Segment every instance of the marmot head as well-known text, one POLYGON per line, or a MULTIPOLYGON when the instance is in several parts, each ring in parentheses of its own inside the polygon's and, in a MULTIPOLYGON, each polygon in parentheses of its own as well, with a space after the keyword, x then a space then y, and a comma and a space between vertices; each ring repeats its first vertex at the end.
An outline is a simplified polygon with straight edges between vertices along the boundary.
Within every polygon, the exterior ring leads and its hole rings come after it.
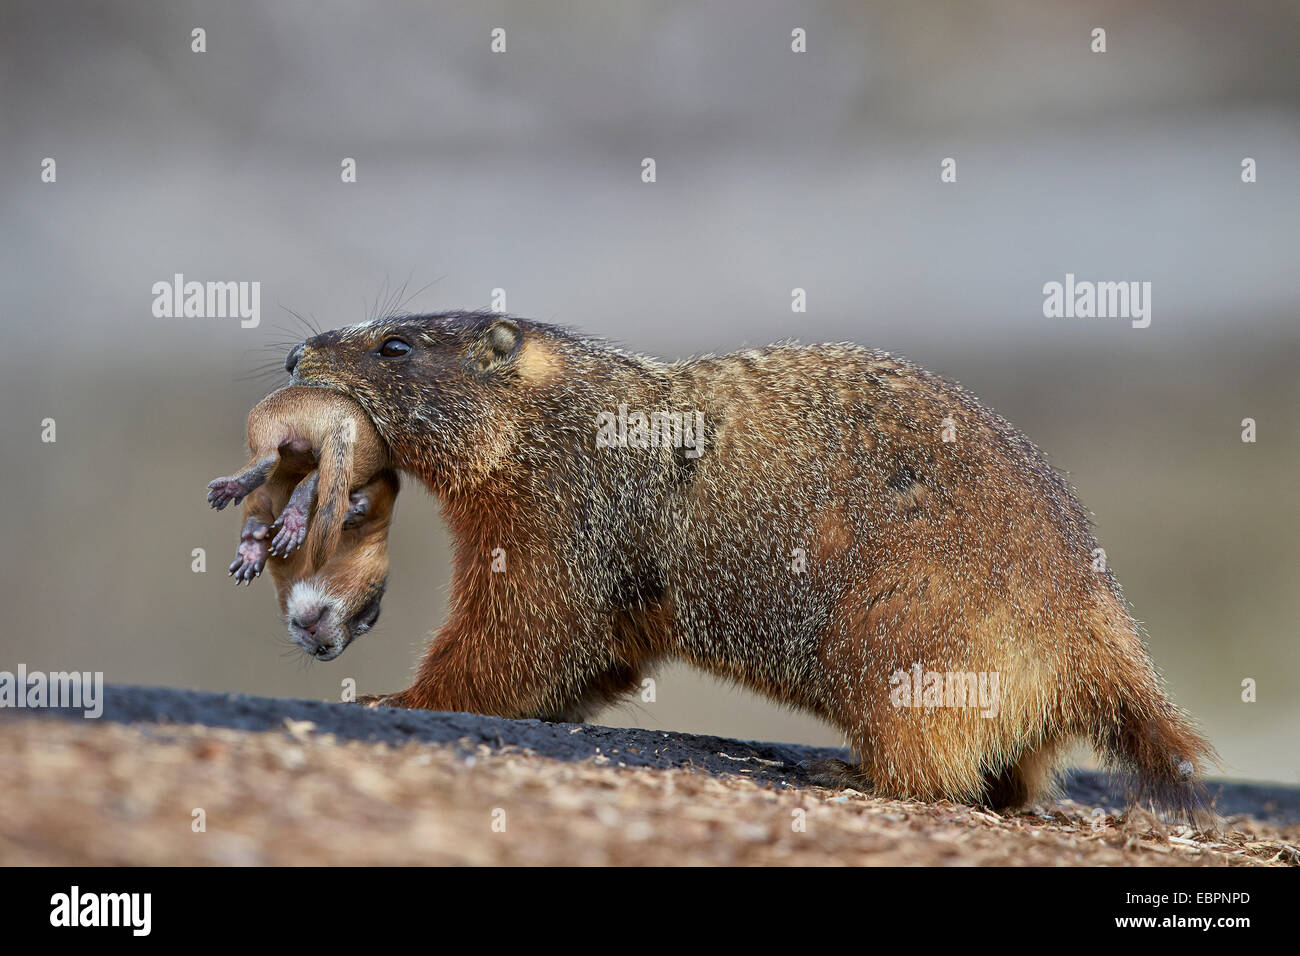
POLYGON ((483 479, 508 458, 519 434, 519 395, 511 393, 520 380, 534 381, 559 374, 563 360, 556 346, 568 335, 554 328, 493 313, 454 313, 383 318, 317 335, 295 346, 285 364, 295 384, 323 387, 347 394, 362 405, 402 466, 447 489, 470 486, 483 479))
POLYGON ((290 637, 309 657, 326 662, 339 656, 353 640, 370 630, 378 619, 389 566, 387 546, 390 523, 399 487, 398 473, 388 468, 378 473, 369 483, 353 491, 337 549, 314 573, 305 549, 300 549, 287 558, 271 557, 268 563, 290 637))

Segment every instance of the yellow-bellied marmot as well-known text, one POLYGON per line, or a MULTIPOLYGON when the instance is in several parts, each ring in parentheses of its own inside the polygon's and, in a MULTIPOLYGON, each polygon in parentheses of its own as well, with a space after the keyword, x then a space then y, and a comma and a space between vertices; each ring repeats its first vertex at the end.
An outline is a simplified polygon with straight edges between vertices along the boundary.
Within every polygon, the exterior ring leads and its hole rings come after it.
POLYGON ((1166 695, 1110 571, 1094 561, 1095 540, 1072 490, 1028 439, 962 389, 896 357, 852 345, 778 346, 666 364, 548 325, 480 312, 386 318, 314 336, 294 348, 286 364, 295 383, 343 392, 364 407, 399 467, 418 476, 438 497, 456 545, 449 619, 436 633, 411 687, 381 700, 396 706, 574 720, 632 690, 657 663, 674 657, 819 716, 843 731, 862 761, 852 772, 882 794, 1018 805, 1042 793, 1062 746, 1085 737, 1109 760, 1137 772, 1144 796, 1181 808, 1198 801, 1195 769, 1212 751, 1166 695), (697 413, 703 413, 703 442, 690 440, 697 413))

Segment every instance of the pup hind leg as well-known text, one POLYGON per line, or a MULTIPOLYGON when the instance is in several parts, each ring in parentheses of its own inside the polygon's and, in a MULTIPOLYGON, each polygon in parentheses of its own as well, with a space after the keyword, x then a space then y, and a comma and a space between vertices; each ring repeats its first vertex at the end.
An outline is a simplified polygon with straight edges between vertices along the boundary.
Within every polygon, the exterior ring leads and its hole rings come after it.
POLYGON ((251 462, 241 471, 232 476, 218 478, 208 483, 209 490, 207 499, 215 510, 222 510, 231 503, 239 504, 241 500, 254 490, 264 484, 271 471, 279 461, 279 455, 275 454, 251 462))
POLYGON ((311 471, 294 489, 284 509, 271 525, 271 529, 277 532, 272 542, 270 553, 274 556, 286 557, 293 553, 306 539, 308 518, 319 480, 319 471, 311 471))

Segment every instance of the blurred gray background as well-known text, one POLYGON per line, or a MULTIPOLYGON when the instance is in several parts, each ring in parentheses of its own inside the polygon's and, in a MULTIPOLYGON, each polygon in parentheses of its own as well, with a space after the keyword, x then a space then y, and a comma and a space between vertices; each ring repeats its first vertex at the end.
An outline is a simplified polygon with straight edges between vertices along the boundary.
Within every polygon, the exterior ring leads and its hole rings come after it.
MULTIPOLYGON (((433 500, 412 481, 399 501, 390 587, 381 624, 333 664, 308 664, 287 650, 268 579, 238 593, 225 575, 240 521, 206 508, 204 483, 243 464, 246 409, 281 380, 243 378, 303 335, 288 308, 330 327, 362 320, 383 289, 409 281, 411 310, 485 307, 500 286, 513 313, 573 325, 668 359, 781 339, 846 340, 900 352, 965 385, 1032 436, 1076 485, 1177 700, 1200 719, 1234 776, 1300 781, 1300 600, 1297 532, 1300 191, 1300 7, 1293 3, 771 2, 471 3, 0 2, 0 64, 0 414, 8 529, 0 556, 0 668, 104 670, 110 681, 336 699, 344 676, 371 692, 401 689, 446 604, 448 546, 433 500), (1069 272, 1082 279, 1152 281, 1152 326, 1140 331, 1117 319, 1044 319, 1042 285, 1069 272), (154 319, 150 286, 179 272, 192 279, 261 281, 263 325, 245 331, 235 319, 154 319), (489 53, 489 31, 507 29, 507 54, 489 53), (938 182, 943 157, 957 159, 958 183, 938 182), (342 157, 358 160, 358 183, 340 183, 342 157), (1107 53, 1089 52, 1091 28, 1107 29, 1107 53), (791 314, 790 290, 807 289, 808 313, 791 314), (792 28, 808 30, 808 53, 790 52, 792 28), (191 28, 207 29, 207 53, 190 52, 191 28), (57 159, 58 183, 40 182, 42 158, 57 159), (1241 183, 1240 161, 1257 159, 1259 182, 1241 183), (40 442, 42 418, 57 419, 57 444, 40 442), (207 549, 208 573, 191 572, 191 549, 207 549), (645 156, 657 159, 658 183, 639 181, 645 156), (1258 421, 1258 443, 1240 441, 1242 418, 1258 421), (1241 702, 1242 679, 1258 680, 1258 702, 1241 702)), ((820 743, 839 742, 829 729, 679 667, 661 673, 657 699, 604 713, 604 722, 820 743)))

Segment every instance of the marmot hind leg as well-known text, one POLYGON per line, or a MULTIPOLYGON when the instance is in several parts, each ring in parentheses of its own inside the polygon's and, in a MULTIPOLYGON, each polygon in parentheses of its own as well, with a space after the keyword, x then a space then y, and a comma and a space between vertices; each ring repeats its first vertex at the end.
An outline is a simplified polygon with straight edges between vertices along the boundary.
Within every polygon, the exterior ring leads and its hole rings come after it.
MULTIPOLYGON (((977 801, 981 805, 1000 811, 1018 808, 1043 796, 1051 790, 1055 748, 1041 748, 1021 756, 1019 761, 996 772, 987 772, 984 777, 985 788, 983 798, 977 801)), ((799 766, 807 773, 810 784, 831 789, 852 789, 867 793, 874 793, 870 772, 861 765, 851 764, 841 760, 830 758, 804 762, 799 766)))
POLYGON ((835 758, 800 762, 799 766, 806 774, 811 784, 833 790, 850 789, 865 793, 872 793, 872 783, 865 769, 859 764, 851 764, 835 758))
POLYGON ((1018 808, 1043 798, 1052 792, 1054 785, 1054 773, 1060 746, 1060 742, 1052 742, 1025 751, 1016 762, 1007 765, 1000 770, 987 772, 984 777, 985 789, 982 804, 996 811, 1004 811, 1018 808))

